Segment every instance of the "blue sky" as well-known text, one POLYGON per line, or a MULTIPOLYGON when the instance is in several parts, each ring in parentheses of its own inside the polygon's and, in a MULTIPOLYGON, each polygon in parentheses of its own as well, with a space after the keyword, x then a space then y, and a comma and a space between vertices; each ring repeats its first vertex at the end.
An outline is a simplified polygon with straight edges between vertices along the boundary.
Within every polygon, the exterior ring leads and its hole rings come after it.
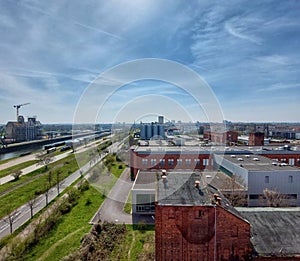
MULTIPOLYGON (((79 102, 83 94, 103 72, 116 65, 136 59, 151 58, 168 59, 183 64, 198 73, 207 83, 214 93, 221 107, 225 119, 233 121, 300 121, 299 113, 300 83, 300 1, 161 1, 155 0, 125 1, 58 1, 22 0, 18 1, 0 0, 0 123, 4 123, 15 118, 14 104, 29 102, 31 104, 21 108, 20 112, 25 116, 37 115, 39 120, 44 123, 59 123, 72 122, 79 102)), ((117 120, 129 122, 140 120, 145 116, 161 114, 170 119, 186 121, 193 120, 207 120, 207 116, 188 94, 169 83, 159 82, 155 81, 140 81, 123 87, 107 99, 107 106, 98 120, 109 122, 117 120), (144 112, 137 113, 142 107, 144 112), (172 106, 179 108, 172 111, 172 106)), ((101 85, 93 103, 101 96, 101 85)))

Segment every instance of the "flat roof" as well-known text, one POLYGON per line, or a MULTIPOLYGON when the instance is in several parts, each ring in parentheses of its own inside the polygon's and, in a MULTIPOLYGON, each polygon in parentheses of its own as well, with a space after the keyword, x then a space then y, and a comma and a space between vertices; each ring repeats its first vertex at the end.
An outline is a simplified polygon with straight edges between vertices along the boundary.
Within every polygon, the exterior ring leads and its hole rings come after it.
POLYGON ((224 155, 223 158, 250 171, 299 171, 300 174, 300 170, 297 168, 284 163, 277 162, 268 158, 264 157, 260 155, 252 155, 254 154, 244 155, 236 154, 232 153, 231 155, 224 155))
POLYGON ((157 176, 156 171, 139 171, 137 175, 132 189, 135 190, 155 190, 156 188, 157 176))
POLYGON ((163 144, 152 145, 148 146, 136 146, 134 149, 135 152, 143 154, 152 153, 180 154, 181 153, 192 154, 197 153, 202 154, 217 153, 232 154, 230 153, 243 154, 257 154, 261 155, 268 154, 275 154, 273 155, 281 154, 294 155, 300 154, 300 146, 293 147, 289 150, 285 149, 281 146, 230 146, 206 145, 198 143, 197 145, 193 145, 189 146, 188 145, 182 146, 167 146, 163 144))
POLYGON ((236 208, 251 224, 251 241, 257 253, 262 256, 289 256, 300 255, 300 225, 299 227, 300 219, 300 207, 292 208, 270 208, 267 207, 263 208, 236 208))

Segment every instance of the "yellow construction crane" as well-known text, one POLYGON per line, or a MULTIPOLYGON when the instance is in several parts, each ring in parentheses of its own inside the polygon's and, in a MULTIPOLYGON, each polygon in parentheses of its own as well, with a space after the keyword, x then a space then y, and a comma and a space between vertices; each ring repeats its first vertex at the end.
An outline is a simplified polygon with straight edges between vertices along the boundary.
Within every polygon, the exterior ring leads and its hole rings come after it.
POLYGON ((17 119, 18 121, 19 111, 20 107, 30 104, 31 103, 25 103, 23 104, 16 105, 12 106, 17 109, 16 110, 17 119))

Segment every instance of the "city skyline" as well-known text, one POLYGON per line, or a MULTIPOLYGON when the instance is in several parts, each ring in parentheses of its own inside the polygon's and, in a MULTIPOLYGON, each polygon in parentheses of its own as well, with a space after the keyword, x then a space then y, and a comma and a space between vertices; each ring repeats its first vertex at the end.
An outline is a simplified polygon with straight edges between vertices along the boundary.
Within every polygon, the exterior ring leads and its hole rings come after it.
MULTIPOLYGON (((298 13, 300 6, 299 1, 250 1, 196 1, 192 2, 180 1, 141 1, 137 2, 121 1, 100 2, 63 1, 44 2, 34 1, 2 2, 0 4, 0 30, 2 37, 0 45, 0 110, 0 124, 15 120, 16 116, 14 105, 29 102, 30 105, 20 108, 20 115, 28 116, 37 115, 41 123, 72 123, 77 106, 87 89, 92 86, 101 74, 114 66, 137 59, 150 58, 168 59, 183 65, 199 74, 213 92, 226 120, 237 122, 299 122, 300 74, 299 56, 300 20, 298 13)), ((144 117, 162 115, 171 120, 194 121, 210 121, 200 104, 196 103, 191 95, 173 84, 151 79, 146 79, 125 85, 106 99, 106 106, 99 119, 95 117, 95 122, 137 122, 144 117)), ((94 100, 101 96, 101 86, 94 100)))

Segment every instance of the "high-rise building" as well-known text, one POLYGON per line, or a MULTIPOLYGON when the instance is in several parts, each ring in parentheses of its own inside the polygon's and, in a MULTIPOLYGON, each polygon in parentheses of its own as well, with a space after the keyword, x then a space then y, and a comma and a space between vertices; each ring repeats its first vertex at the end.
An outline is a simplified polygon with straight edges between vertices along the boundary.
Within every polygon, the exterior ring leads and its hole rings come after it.
POLYGON ((158 116, 158 123, 160 124, 164 124, 164 117, 162 116, 158 116))

